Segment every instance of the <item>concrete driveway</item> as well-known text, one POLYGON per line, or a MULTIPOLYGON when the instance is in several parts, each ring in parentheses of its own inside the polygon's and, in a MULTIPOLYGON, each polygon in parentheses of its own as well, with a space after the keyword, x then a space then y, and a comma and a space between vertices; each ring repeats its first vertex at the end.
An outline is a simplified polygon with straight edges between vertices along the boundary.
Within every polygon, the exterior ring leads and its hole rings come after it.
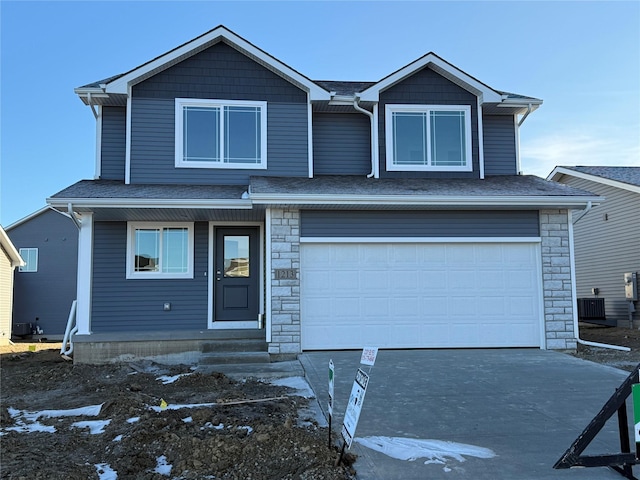
MULTIPOLYGON (((622 479, 621 475, 605 467, 556 470, 551 468, 629 374, 624 371, 582 360, 557 352, 528 349, 497 349, 490 350, 381 350, 373 368, 351 452, 359 455, 355 465, 359 478, 368 480, 419 479, 530 480, 553 479, 622 479), (456 449, 461 443, 489 449, 496 455, 492 458, 480 458, 472 455, 438 460, 429 455, 412 461, 397 459, 358 443, 358 439, 374 436, 396 437, 391 443, 407 439, 418 439, 457 442, 449 445, 456 449)), ((326 414, 328 391, 328 363, 331 358, 335 364, 334 441, 338 441, 344 413, 360 358, 360 351, 306 352, 299 357, 306 376, 326 414)), ((584 454, 619 453, 617 416, 613 416, 584 454)))

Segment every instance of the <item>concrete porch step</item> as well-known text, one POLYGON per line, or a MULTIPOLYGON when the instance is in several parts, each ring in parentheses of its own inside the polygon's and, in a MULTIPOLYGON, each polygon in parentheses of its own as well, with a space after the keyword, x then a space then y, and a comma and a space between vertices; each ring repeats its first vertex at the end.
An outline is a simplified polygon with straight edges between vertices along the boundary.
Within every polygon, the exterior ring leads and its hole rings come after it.
POLYGON ((203 353, 198 362, 199 366, 221 365, 252 364, 266 364, 270 363, 270 357, 267 351, 244 351, 240 352, 234 351, 216 351, 216 352, 203 353))
POLYGON ((202 343, 201 348, 201 352, 204 354, 221 354, 230 353, 259 352, 268 352, 268 344, 264 340, 264 338, 259 339, 245 338, 238 338, 234 339, 230 338, 228 339, 224 339, 208 340, 202 343))

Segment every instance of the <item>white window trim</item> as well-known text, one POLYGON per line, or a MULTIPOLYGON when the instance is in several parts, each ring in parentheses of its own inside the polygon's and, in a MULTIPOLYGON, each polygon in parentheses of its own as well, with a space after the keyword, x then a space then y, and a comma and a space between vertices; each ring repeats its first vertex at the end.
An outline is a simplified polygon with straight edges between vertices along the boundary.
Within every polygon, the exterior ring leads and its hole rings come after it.
MULTIPOLYGON (((471 123, 471 105, 429 105, 395 104, 387 104, 385 107, 385 127, 386 149, 386 167, 387 171, 444 171, 448 172, 457 171, 473 171, 471 123), (421 165, 398 165, 394 163, 394 143, 392 114, 398 112, 417 112, 428 113, 431 111, 463 111, 465 115, 465 153, 466 165, 462 166, 441 166, 421 165)), ((431 164, 430 151, 431 139, 428 127, 427 136, 427 154, 429 162, 431 164)), ((427 121, 429 121, 429 115, 427 115, 427 121)))
MULTIPOLYGON (((267 102, 253 101, 225 100, 175 98, 175 168, 204 168, 227 169, 267 169, 267 102), (187 106, 204 107, 219 107, 222 113, 224 106, 239 106, 256 107, 260 108, 261 136, 261 163, 257 164, 232 163, 218 162, 191 162, 183 160, 183 119, 183 108, 187 106)), ((221 142, 220 147, 221 153, 224 152, 224 135, 220 134, 221 142)), ((224 126, 223 115, 221 115, 220 128, 222 133, 224 126)))
POLYGON ((27 247, 23 248, 19 248, 19 254, 27 264, 19 267, 19 272, 28 273, 38 273, 39 253, 39 249, 36 247, 27 247), (32 269, 33 265, 27 260, 23 254, 23 252, 29 255, 31 254, 27 252, 35 251, 35 265, 35 269, 32 269), (26 268, 29 267, 29 269, 26 268))
MULTIPOLYGON (((127 225, 127 241, 126 264, 126 279, 193 279, 194 275, 194 222, 159 223, 155 222, 129 222, 127 225), (161 271, 155 272, 136 272, 134 267, 135 265, 135 229, 164 229, 166 228, 187 228, 188 234, 188 248, 187 259, 188 261, 187 272, 183 273, 166 273, 161 271)), ((162 245, 159 250, 162 251, 162 245)))

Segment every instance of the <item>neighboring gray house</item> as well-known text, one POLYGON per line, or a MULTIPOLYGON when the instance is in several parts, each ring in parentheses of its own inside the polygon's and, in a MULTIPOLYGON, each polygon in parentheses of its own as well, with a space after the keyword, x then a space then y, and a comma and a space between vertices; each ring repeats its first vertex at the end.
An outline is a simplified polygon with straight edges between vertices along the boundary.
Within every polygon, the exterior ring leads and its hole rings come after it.
POLYGON ((64 334, 71 306, 76 297, 77 287, 78 229, 69 217, 48 207, 45 207, 7 227, 6 232, 27 264, 15 271, 13 319, 14 334, 37 334, 36 338, 61 339, 64 334))
POLYGON ((25 265, 17 250, 0 224, 0 345, 8 345, 11 338, 11 318, 13 294, 13 276, 15 268, 25 265))
MULTIPOLYGON (((573 167, 560 166, 555 168, 548 178, 576 188, 585 189, 605 198, 601 205, 592 207, 574 226, 576 279, 578 298, 595 298, 592 289, 598 288, 598 298, 604 298, 606 317, 621 326, 626 327, 630 326, 629 300, 626 299, 624 273, 636 273, 640 277, 640 167, 577 166, 573 167)), ((640 304, 635 301, 632 317, 635 328, 640 326, 640 304)))
POLYGON ((431 52, 377 82, 313 81, 227 29, 220 26, 132 70, 76 89, 79 98, 95 112, 98 124, 96 174, 93 180, 81 180, 46 200, 62 212, 72 211, 80 225, 77 334, 75 338, 75 362, 99 362, 136 356, 163 356, 165 362, 196 358, 216 340, 232 337, 248 340, 244 348, 262 350, 273 359, 289 358, 304 350, 382 348, 521 347, 572 349, 576 347, 569 226, 571 211, 600 201, 595 194, 519 173, 518 129, 542 100, 493 89, 431 52))

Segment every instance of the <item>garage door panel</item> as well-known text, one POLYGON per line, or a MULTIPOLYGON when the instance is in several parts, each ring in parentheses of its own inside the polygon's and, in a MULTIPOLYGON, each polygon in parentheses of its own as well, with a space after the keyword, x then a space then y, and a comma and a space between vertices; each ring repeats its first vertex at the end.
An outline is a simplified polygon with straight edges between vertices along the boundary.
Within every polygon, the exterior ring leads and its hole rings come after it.
POLYGON ((302 244, 301 249, 301 320, 303 349, 360 348, 365 345, 373 345, 383 348, 423 348, 539 346, 541 326, 538 247, 534 244, 332 244, 302 244))

